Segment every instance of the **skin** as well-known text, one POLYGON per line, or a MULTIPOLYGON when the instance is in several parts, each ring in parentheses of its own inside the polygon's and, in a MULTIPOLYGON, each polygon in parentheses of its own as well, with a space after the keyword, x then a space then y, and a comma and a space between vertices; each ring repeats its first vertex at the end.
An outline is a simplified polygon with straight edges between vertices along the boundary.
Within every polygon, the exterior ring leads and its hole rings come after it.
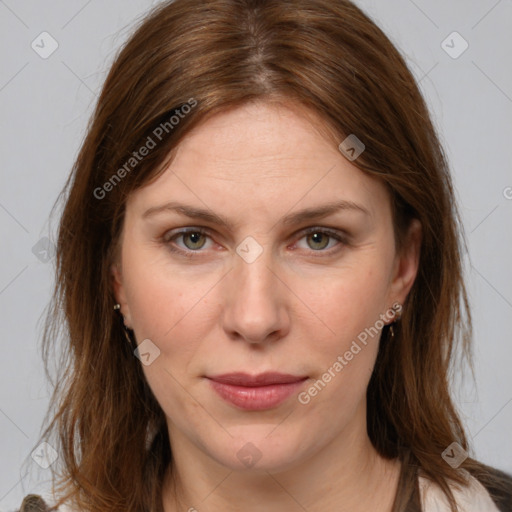
POLYGON ((255 374, 271 370, 309 377, 300 390, 305 392, 349 349, 354 339, 398 302, 403 304, 417 274, 422 226, 413 221, 402 254, 396 253, 389 195, 385 187, 356 168, 319 129, 320 121, 295 106, 258 102, 215 115, 194 129, 179 145, 174 160, 157 180, 133 193, 128 199, 119 260, 112 267, 113 287, 127 326, 133 329, 138 343, 149 338, 161 353, 150 365, 143 367, 149 385, 165 413, 174 459, 164 485, 163 500, 165 512, 180 510, 217 511, 391 511, 399 475, 400 463, 379 457, 366 432, 366 391, 378 350, 377 334, 305 405, 294 395, 277 407, 263 411, 242 411, 217 396, 204 376, 239 371, 255 374), (283 216, 343 199, 359 204, 369 213, 345 209, 324 218, 283 225, 283 216), (214 222, 189 218, 168 210, 143 217, 145 211, 172 201, 206 209, 230 220, 230 228, 214 222), (262 253, 250 264, 235 251, 248 235, 258 243, 262 253), (248 467, 236 455, 250 442, 261 458, 248 467), (303 233, 309 227, 334 230, 346 239, 303 233), (184 227, 209 229, 206 235, 171 237, 184 227), (170 251, 170 246, 191 253, 192 258, 170 251))

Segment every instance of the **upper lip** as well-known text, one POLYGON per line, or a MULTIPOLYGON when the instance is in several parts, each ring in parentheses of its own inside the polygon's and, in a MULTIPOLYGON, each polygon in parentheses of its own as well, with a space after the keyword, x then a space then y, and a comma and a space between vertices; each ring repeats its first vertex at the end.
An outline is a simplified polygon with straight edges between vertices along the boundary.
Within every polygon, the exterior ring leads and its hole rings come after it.
POLYGON ((274 372, 267 372, 255 375, 251 375, 243 372, 234 372, 236 373, 231 373, 213 376, 208 376, 209 379, 221 383, 249 387, 254 387, 278 384, 285 384, 297 382, 307 379, 307 376, 299 376, 274 372))

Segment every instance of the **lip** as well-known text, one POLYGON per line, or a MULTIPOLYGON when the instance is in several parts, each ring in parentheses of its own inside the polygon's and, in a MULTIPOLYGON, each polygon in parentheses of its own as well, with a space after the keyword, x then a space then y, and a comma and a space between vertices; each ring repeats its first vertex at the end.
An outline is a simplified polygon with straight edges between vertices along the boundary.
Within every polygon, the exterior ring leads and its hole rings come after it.
POLYGON ((282 403, 299 389, 308 378, 307 376, 298 376, 273 372, 268 372, 256 375, 251 375, 241 372, 233 373, 207 377, 213 390, 224 400, 241 409, 248 410, 264 410, 276 407, 282 403))

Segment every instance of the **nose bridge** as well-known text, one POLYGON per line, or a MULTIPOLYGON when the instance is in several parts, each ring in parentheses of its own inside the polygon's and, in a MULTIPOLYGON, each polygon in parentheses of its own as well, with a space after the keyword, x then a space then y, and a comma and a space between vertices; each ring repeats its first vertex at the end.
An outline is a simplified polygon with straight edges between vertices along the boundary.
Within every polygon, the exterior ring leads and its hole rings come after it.
MULTIPOLYGON (((271 281, 276 278, 270 270, 271 263, 269 255, 262 255, 253 261, 248 262, 241 258, 235 263, 234 278, 240 286, 245 288, 248 296, 254 296, 256 299, 259 295, 269 293, 271 281)), ((268 254, 268 250, 265 252, 268 254)), ((239 290, 242 292, 245 290, 239 290)))
MULTIPOLYGON (((237 336, 251 343, 257 343, 265 341, 271 334, 278 333, 284 334, 288 327, 288 318, 282 292, 282 287, 272 268, 272 257, 269 249, 260 250, 260 254, 254 257, 254 251, 251 258, 245 258, 243 252, 240 257, 236 257, 233 270, 230 274, 230 284, 224 310, 224 329, 232 336, 237 336)), ((249 246, 249 252, 256 248, 249 246)), ((241 251, 239 246, 237 252, 241 251)), ((244 248, 242 243, 240 248, 244 248)))

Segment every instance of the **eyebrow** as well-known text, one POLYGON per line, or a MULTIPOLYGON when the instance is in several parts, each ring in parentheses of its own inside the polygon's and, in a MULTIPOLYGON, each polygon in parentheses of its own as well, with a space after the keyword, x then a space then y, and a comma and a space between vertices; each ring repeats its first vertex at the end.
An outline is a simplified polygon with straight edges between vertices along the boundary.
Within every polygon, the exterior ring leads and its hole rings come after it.
MULTIPOLYGON (((370 212, 363 206, 357 203, 346 200, 335 201, 321 206, 304 209, 297 212, 286 215, 280 222, 284 225, 290 225, 299 224, 303 222, 327 217, 341 211, 349 211, 358 212, 371 217, 370 212)), ((162 205, 150 208, 141 215, 145 219, 151 216, 168 211, 177 213, 190 218, 212 223, 223 227, 227 229, 232 229, 232 223, 224 217, 215 213, 208 209, 199 208, 172 201, 162 205)))

